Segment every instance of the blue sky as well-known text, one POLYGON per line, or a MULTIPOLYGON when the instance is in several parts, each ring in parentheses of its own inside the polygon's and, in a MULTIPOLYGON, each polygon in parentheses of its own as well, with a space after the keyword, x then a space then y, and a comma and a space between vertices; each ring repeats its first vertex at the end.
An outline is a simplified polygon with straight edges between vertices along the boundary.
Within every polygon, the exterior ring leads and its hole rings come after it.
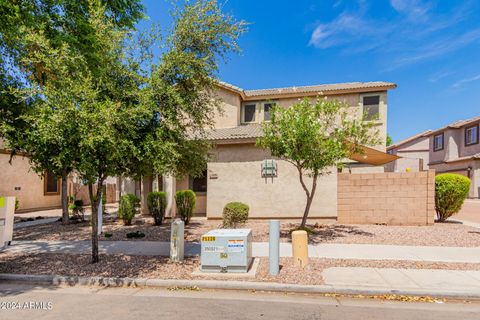
MULTIPOLYGON (((379 0, 375 1, 355 0, 280 1, 276 0, 228 0, 223 10, 249 23, 248 32, 239 40, 243 51, 241 55, 232 55, 228 64, 222 66, 218 76, 223 80, 246 89, 254 89, 358 81, 388 81, 396 83, 399 87, 389 93, 388 133, 397 141, 427 129, 434 129, 454 121, 480 115, 480 1, 466 1, 379 0)), ((141 27, 155 21, 165 28, 170 24, 169 11, 172 7, 168 1, 158 0, 144 1, 150 21, 141 23, 141 27)))

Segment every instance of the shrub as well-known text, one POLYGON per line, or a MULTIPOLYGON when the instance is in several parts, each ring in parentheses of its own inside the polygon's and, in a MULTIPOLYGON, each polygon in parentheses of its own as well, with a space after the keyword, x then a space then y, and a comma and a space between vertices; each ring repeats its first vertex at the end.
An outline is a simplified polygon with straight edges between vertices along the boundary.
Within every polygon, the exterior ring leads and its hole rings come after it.
POLYGON ((193 215, 194 209, 195 209, 196 197, 195 193, 191 190, 181 190, 176 192, 175 198, 176 202, 177 212, 181 219, 187 224, 189 223, 190 219, 193 215))
POLYGON ((131 223, 138 209, 140 203, 140 199, 134 195, 132 194, 128 194, 126 195, 121 197, 118 212, 118 217, 122 219, 124 223, 124 225, 131 225, 131 223))
POLYGON ((19 202, 18 198, 15 198, 15 210, 16 212, 19 208, 20 203, 19 202))
POLYGON ((222 217, 223 215, 223 227, 228 228, 236 228, 237 225, 246 223, 248 220, 249 206, 243 203, 239 202, 230 202, 224 207, 222 217))
POLYGON ((461 208, 465 199, 468 196, 471 180, 464 176, 456 174, 441 174, 436 176, 435 181, 435 207, 437 214, 438 221, 442 222, 451 216, 457 213, 461 208))
POLYGON ((167 204, 166 193, 164 192, 150 192, 147 197, 147 201, 148 209, 150 213, 154 218, 155 225, 161 225, 164 217, 167 204))
POLYGON ((137 231, 133 231, 135 232, 130 232, 126 234, 126 237, 130 239, 133 238, 141 238, 145 237, 145 234, 143 232, 137 231))

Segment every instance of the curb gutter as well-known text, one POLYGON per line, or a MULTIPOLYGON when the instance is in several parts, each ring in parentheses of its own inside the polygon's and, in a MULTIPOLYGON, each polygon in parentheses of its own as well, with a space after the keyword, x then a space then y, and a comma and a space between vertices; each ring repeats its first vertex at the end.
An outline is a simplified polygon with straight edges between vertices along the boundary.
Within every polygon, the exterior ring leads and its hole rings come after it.
POLYGON ((426 296, 437 298, 474 299, 480 299, 480 290, 469 290, 465 291, 429 289, 405 289, 395 290, 387 288, 361 287, 336 286, 328 285, 309 285, 287 284, 267 282, 211 280, 187 280, 165 279, 127 278, 93 277, 64 276, 54 275, 46 275, 12 274, 4 273, 0 275, 0 281, 8 281, 38 283, 53 285, 67 285, 72 286, 76 285, 89 286, 118 287, 151 287, 155 288, 190 287, 196 287, 200 289, 261 291, 324 294, 367 295, 365 296, 386 295, 426 296))

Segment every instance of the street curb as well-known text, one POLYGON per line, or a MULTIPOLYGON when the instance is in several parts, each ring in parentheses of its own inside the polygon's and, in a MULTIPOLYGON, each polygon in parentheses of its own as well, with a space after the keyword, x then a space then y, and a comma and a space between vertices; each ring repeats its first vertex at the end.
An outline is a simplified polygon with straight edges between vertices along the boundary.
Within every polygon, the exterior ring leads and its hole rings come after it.
POLYGON ((480 290, 472 291, 433 291, 425 289, 407 289, 393 290, 386 288, 354 287, 342 286, 320 285, 309 285, 287 284, 267 282, 239 281, 211 280, 188 280, 166 279, 126 278, 100 277, 88 277, 48 275, 11 274, 4 273, 0 275, 0 281, 28 282, 37 284, 62 285, 75 286, 73 285, 112 287, 140 287, 163 288, 192 288, 226 290, 261 291, 278 292, 300 293, 319 294, 334 294, 371 296, 386 295, 411 296, 426 296, 434 298, 475 299, 480 299, 480 290))

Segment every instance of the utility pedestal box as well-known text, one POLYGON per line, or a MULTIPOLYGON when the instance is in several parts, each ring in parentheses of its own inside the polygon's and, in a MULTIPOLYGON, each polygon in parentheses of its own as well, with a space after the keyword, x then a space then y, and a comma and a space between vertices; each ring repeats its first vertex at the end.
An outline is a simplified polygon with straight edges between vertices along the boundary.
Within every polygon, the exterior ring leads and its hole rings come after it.
POLYGON ((252 261, 252 234, 251 229, 219 229, 212 230, 202 236, 201 241, 201 271, 206 272, 247 273, 252 261))
POLYGON ((12 241, 13 233, 14 216, 15 208, 15 197, 0 197, 0 249, 12 241))

